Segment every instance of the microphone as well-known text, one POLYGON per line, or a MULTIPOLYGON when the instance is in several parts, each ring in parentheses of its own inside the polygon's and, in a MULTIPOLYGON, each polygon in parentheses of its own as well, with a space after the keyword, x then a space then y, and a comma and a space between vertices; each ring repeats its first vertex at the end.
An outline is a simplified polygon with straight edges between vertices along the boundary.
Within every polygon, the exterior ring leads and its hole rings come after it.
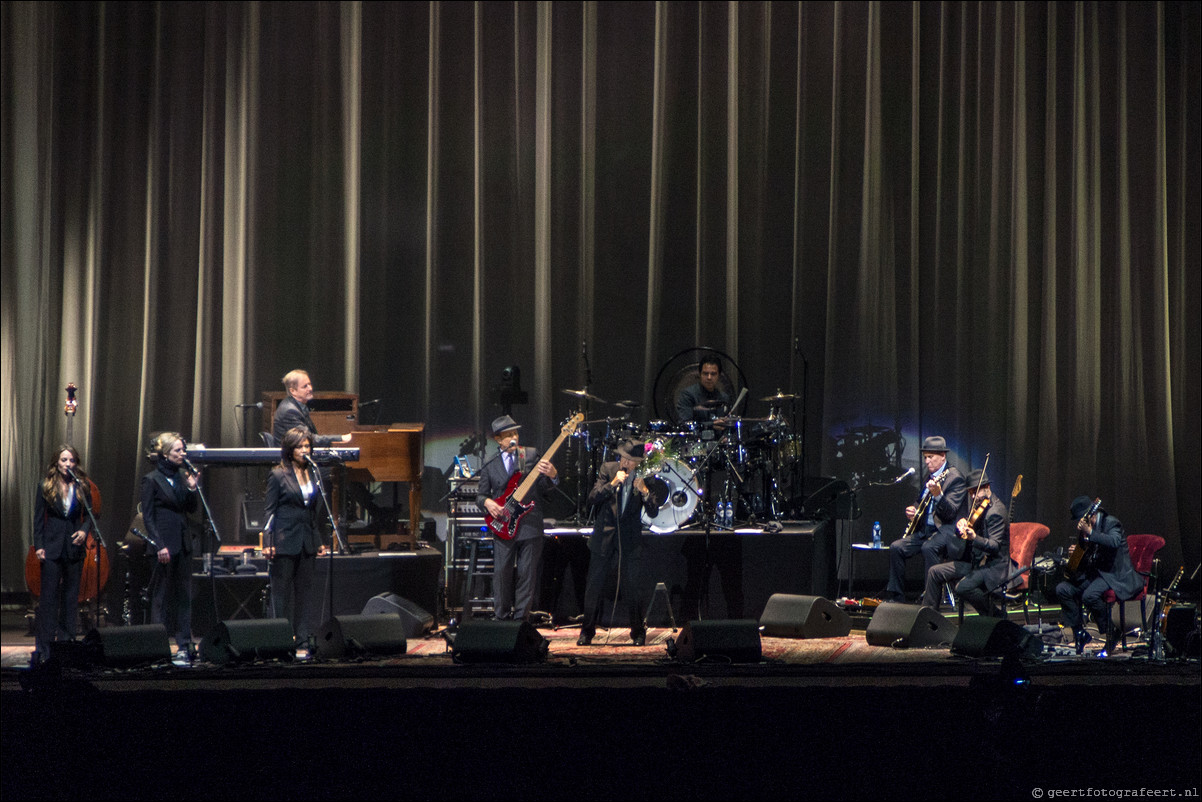
POLYGON ((370 406, 379 404, 382 400, 380 398, 376 398, 368 401, 360 402, 358 405, 360 409, 370 406))
POLYGON ((261 401, 254 403, 242 403, 236 404, 236 408, 242 409, 249 408, 257 408, 261 409, 263 405, 261 401))
POLYGON ((900 483, 900 482, 916 472, 916 468, 912 467, 907 470, 907 471, 896 478, 892 483, 895 484, 900 483))
POLYGON ((77 484, 81 484, 81 480, 79 478, 75 473, 74 470, 69 467, 66 469, 68 475, 71 479, 73 483, 77 484))
POLYGON ((320 468, 317 464, 312 458, 311 454, 304 454, 304 460, 310 464, 315 470, 320 471, 320 468))
POLYGON ((194 475, 200 475, 200 470, 195 467, 186 456, 185 458, 184 456, 183 463, 188 470, 194 475))

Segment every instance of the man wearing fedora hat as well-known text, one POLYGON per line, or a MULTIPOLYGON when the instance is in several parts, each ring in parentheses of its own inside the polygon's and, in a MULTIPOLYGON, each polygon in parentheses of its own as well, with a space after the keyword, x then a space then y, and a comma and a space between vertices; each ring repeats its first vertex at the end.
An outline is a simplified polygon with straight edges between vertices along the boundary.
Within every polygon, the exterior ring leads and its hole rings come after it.
MULTIPOLYGON (((897 539, 890 546, 890 570, 887 588, 887 601, 904 601, 905 561, 917 554, 922 553, 925 578, 934 566, 960 556, 964 548, 956 532, 955 521, 968 515, 968 494, 964 476, 946 460, 948 449, 943 436, 931 436, 924 439, 920 450, 927 473, 927 479, 921 496, 916 504, 908 507, 905 512, 907 519, 915 524, 912 535, 897 539), (918 510, 925 502, 925 510, 917 522, 918 510)), ((933 597, 929 581, 921 603, 937 610, 940 606, 942 594, 940 586, 936 586, 933 597)))
POLYGON ((1085 646, 1091 639, 1085 629, 1085 609, 1090 612, 1106 640, 1101 657, 1110 653, 1120 633, 1110 625, 1109 608, 1103 597, 1107 590, 1112 590, 1119 599, 1132 598, 1142 587, 1143 579, 1136 571, 1131 559, 1126 534, 1120 521, 1100 507, 1094 508, 1094 498, 1083 495, 1072 501, 1069 519, 1075 523, 1081 542, 1070 547, 1070 555, 1077 549, 1086 548, 1090 550, 1080 564, 1077 573, 1059 584, 1055 590, 1061 602, 1061 622, 1073 631, 1077 653, 1082 654, 1085 646))
POLYGON ((496 499, 503 496, 515 471, 527 475, 533 470, 540 474, 526 501, 533 501, 533 506, 521 519, 516 533, 511 540, 494 539, 494 609, 496 619, 526 620, 532 610, 537 595, 543 545, 544 516, 542 504, 557 480, 557 470, 551 462, 538 458, 537 449, 519 446, 519 425, 510 415, 502 415, 491 422, 492 435, 499 449, 498 453, 481 468, 477 491, 477 504, 495 518, 504 511, 496 499))
POLYGON ((968 483, 972 511, 969 516, 956 521, 958 535, 965 543, 964 560, 935 566, 928 574, 928 584, 934 578, 940 585, 959 576, 963 577, 956 586, 956 593, 982 616, 1001 617, 1000 609, 993 602, 1003 591, 1011 566, 1009 555, 1009 522, 1006 508, 1000 500, 992 497, 989 477, 982 469, 970 472, 968 483))
POLYGON ((617 600, 624 599, 632 639, 636 646, 645 646, 645 624, 646 602, 644 588, 640 585, 639 569, 644 543, 641 516, 644 511, 651 517, 657 510, 656 502, 636 470, 645 457, 645 442, 626 439, 617 449, 618 461, 604 463, 586 502, 596 510, 593 531, 589 538, 590 557, 581 634, 576 644, 583 646, 591 645, 602 604, 601 592, 606 582, 615 572, 618 577, 617 600))

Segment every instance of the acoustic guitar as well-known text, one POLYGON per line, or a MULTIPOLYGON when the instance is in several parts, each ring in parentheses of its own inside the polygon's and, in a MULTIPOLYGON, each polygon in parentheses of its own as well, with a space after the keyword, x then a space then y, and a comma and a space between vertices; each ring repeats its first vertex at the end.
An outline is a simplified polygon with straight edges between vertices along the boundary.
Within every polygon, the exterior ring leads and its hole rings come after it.
MULTIPOLYGON (((1096 558, 1097 544, 1085 541, 1085 534, 1077 529, 1077 542, 1076 547, 1069 556, 1065 566, 1065 572, 1066 578, 1073 580, 1086 571, 1093 563, 1096 558)), ((1102 503, 1101 498, 1095 498, 1094 502, 1084 515, 1078 520, 1078 525, 1098 512, 1102 503)))

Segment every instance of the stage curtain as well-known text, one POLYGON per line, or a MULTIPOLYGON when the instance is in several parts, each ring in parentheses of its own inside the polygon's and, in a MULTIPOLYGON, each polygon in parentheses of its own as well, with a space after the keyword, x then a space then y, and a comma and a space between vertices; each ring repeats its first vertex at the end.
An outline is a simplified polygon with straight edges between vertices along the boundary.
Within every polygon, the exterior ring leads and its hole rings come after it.
MULTIPOLYGON (((527 443, 547 445, 577 401, 564 388, 643 403, 635 418, 663 416, 654 389, 664 365, 692 346, 710 346, 732 356, 750 385, 745 417, 763 417, 776 390, 805 397, 786 411, 806 445, 800 474, 860 481, 866 518, 896 522, 900 500, 874 493, 866 483, 915 463, 922 436, 944 434, 963 468, 988 464, 1003 495, 1016 474, 1027 476, 1018 517, 1045 521, 1064 544, 1069 500, 1094 493, 1133 530, 1165 535, 1168 563, 1198 561, 1199 409, 1199 12, 1193 3, 563 2, 3 3, 3 256, 0 442, 3 590, 21 590, 36 480, 65 434, 63 387, 80 386, 72 436, 105 495, 104 533, 120 538, 131 519, 149 435, 168 428, 206 445, 257 445, 258 410, 241 410, 293 368, 308 368, 317 388, 380 398, 380 420, 427 422, 427 464, 443 469, 463 436, 486 430, 503 367, 519 365, 530 403, 515 408, 527 443)), ((236 534, 237 499, 258 490, 244 472, 213 470, 206 479, 223 535, 236 534)), ((594 402, 590 420, 623 414, 594 402)))

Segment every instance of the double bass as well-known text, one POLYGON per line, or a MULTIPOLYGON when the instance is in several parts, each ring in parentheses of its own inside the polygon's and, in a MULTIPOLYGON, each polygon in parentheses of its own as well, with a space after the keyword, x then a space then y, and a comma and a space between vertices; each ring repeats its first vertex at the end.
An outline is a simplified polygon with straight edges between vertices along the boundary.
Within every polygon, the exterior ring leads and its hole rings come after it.
MULTIPOLYGON (((80 604, 93 600, 105 586, 110 575, 110 563, 107 551, 97 540, 94 532, 89 532, 85 542, 85 554, 77 600, 80 604)), ((41 562, 37 557, 35 545, 30 545, 25 564, 25 577, 28 589, 32 597, 37 598, 41 596, 41 562)), ((70 444, 73 439, 73 423, 78 403, 76 398, 77 386, 70 382, 66 388, 67 397, 63 411, 67 419, 65 441, 70 444)), ((88 477, 89 499, 93 513, 98 519, 101 515, 102 499, 98 486, 88 477)))

